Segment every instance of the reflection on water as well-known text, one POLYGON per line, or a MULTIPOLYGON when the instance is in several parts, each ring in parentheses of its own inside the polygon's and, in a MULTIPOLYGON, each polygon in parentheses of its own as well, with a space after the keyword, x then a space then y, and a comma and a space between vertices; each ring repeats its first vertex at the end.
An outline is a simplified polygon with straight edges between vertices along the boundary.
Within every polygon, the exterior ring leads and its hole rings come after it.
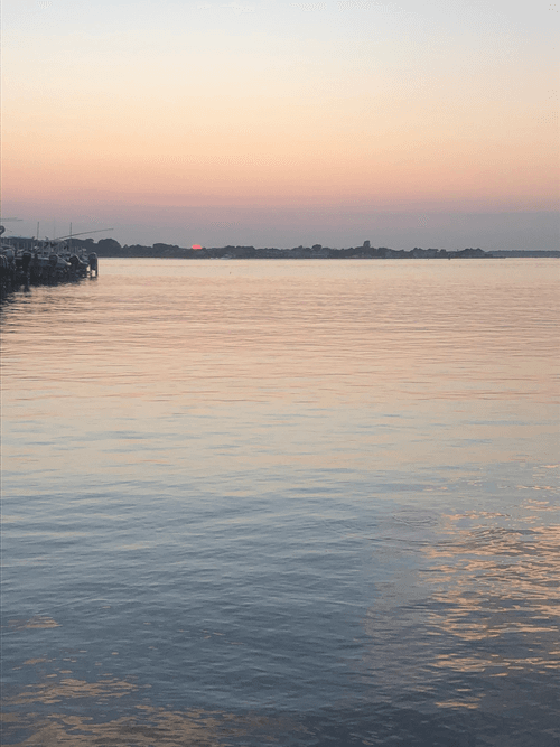
POLYGON ((373 675, 381 669, 382 680, 376 686, 387 691, 389 700, 407 689, 435 692, 442 679, 462 685, 448 689, 452 700, 434 701, 438 706, 484 707, 490 691, 488 678, 510 676, 516 672, 524 672, 524 676, 547 675, 560 668, 559 626, 560 580, 560 522, 552 526, 535 524, 535 514, 552 511, 557 522, 560 508, 544 502, 528 501, 524 508, 530 511, 521 521, 514 521, 510 515, 479 512, 441 516, 437 532, 418 538, 417 527, 428 523, 424 516, 395 515, 380 523, 379 534, 375 539, 382 562, 394 566, 396 560, 412 553, 418 557, 384 587, 382 596, 367 612, 366 633, 369 640, 363 668, 364 674, 373 675), (393 672, 390 683, 387 678, 387 669, 393 672))
POLYGON ((415 745, 422 747, 557 745, 560 739, 559 675, 560 523, 555 325, 558 300, 555 261, 415 262, 130 262, 106 261, 100 281, 20 293, 4 310, 3 361, 3 695, 2 744, 22 745, 415 745))
POLYGON ((31 628, 46 628, 57 627, 58 623, 50 617, 43 615, 38 615, 27 619, 10 619, 8 622, 9 627, 16 629, 31 628))
MULTIPOLYGON (((56 714, 38 720, 32 713, 21 719, 13 713, 4 713, 2 720, 2 734, 8 740, 24 729, 33 731, 33 735, 17 743, 23 747, 66 745, 74 747, 92 747, 96 745, 151 747, 155 745, 215 747, 228 744, 243 745, 249 740, 254 743, 289 743, 293 738, 305 733, 306 729, 285 719, 276 719, 254 716, 239 717, 231 714, 190 711, 185 713, 169 711, 163 708, 153 708, 148 705, 135 705, 127 716, 96 723, 91 716, 56 714)), ((93 711, 98 711, 100 707, 115 695, 111 682, 104 691, 91 686, 87 688, 85 683, 77 683, 64 696, 71 698, 93 698, 88 707, 93 711)), ((56 703, 59 699, 55 696, 37 700, 46 703, 56 703)))

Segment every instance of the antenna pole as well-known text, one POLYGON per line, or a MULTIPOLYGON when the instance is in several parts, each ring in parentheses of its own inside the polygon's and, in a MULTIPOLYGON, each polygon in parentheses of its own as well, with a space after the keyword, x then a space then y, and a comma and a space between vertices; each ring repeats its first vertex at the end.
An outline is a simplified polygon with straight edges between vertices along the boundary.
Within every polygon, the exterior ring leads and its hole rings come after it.
MULTIPOLYGON (((107 228, 109 229, 104 229, 92 231, 78 233, 76 234, 72 234, 72 236, 77 236, 90 234, 95 233, 112 231, 115 229, 111 228, 107 228)), ((58 239, 63 239, 71 237, 69 236, 60 236, 62 237, 58 237, 58 239)))

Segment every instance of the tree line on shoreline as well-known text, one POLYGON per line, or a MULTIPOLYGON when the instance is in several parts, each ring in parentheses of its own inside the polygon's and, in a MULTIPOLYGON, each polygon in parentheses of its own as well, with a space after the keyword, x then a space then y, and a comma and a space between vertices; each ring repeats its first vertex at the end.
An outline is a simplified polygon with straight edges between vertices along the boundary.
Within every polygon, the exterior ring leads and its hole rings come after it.
POLYGON ((219 248, 183 248, 176 245, 155 242, 152 246, 138 244, 122 245, 114 239, 106 238, 95 242, 92 238, 83 240, 72 239, 73 246, 87 252, 94 252, 101 257, 124 258, 228 259, 360 259, 417 258, 440 259, 467 258, 491 258, 507 256, 560 256, 560 252, 548 251, 501 251, 489 253, 477 248, 470 248, 454 251, 415 248, 409 251, 401 250, 394 250, 384 247, 374 248, 368 240, 361 246, 340 249, 328 248, 316 243, 310 247, 299 246, 291 249, 257 248, 253 246, 229 245, 219 248))

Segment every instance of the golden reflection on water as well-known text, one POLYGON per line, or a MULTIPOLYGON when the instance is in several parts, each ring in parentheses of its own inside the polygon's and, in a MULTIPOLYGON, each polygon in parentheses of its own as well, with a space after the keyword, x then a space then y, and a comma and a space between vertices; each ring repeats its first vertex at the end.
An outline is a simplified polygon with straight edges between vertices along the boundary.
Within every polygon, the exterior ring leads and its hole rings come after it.
POLYGON ((395 560, 404 555, 417 554, 418 560, 400 573, 396 572, 383 590, 383 597, 367 612, 365 631, 369 644, 362 672, 382 672, 385 685, 411 688, 420 692, 430 692, 444 676, 445 681, 465 683, 461 675, 475 675, 467 687, 450 684, 450 699, 434 701, 442 708, 478 708, 502 699, 502 706, 514 696, 515 686, 506 682, 511 679, 545 676, 560 670, 560 525, 542 522, 542 514, 558 514, 560 503, 527 499, 517 520, 506 514, 481 511, 441 515, 431 537, 419 537, 400 531, 404 522, 417 530, 432 517, 405 513, 394 517, 383 529, 376 556, 383 553, 395 560), (499 689, 488 686, 489 678, 501 678, 499 689))
POLYGON ((28 618, 17 618, 8 620, 8 625, 12 628, 18 630, 33 628, 40 629, 57 627, 60 625, 53 618, 45 615, 38 615, 28 618))
MULTIPOLYGON (((144 695, 151 689, 151 685, 141 683, 136 676, 129 679, 120 679, 108 673, 101 674, 99 679, 90 681, 62 675, 71 675, 73 670, 57 667, 56 659, 42 656, 26 660, 22 665, 14 668, 31 667, 35 681, 15 691, 4 693, 0 724, 2 742, 17 747, 98 747, 103 744, 109 747, 141 747, 198 745, 202 747, 224 747, 234 740, 252 739, 251 743, 277 743, 283 735, 306 732, 303 726, 287 718, 272 718, 255 715, 239 716, 229 712, 197 710, 180 711, 151 706, 144 695), (103 720, 102 716, 69 715, 69 711, 78 708, 80 713, 103 713, 105 709, 114 707, 122 699, 127 700, 125 717, 103 720), (46 675, 45 664, 55 665, 55 672, 46 675), (15 741, 22 732, 29 734, 25 738, 15 741)), ((59 627, 57 622, 46 616, 36 616, 31 618, 9 620, 9 627, 15 630, 59 627)), ((65 657, 64 662, 76 662, 75 657, 65 657)))
POLYGON ((20 433, 34 432, 38 423, 48 422, 54 438, 32 439, 38 447, 22 451, 6 445, 6 458, 18 469, 85 473, 98 463, 111 476, 159 474, 183 463, 206 472, 292 465, 311 469, 324 467, 326 454, 332 467, 356 469, 426 463, 454 464, 457 459, 482 464, 509 459, 521 444, 537 453, 557 438, 557 419, 549 407, 558 395, 555 361, 558 299, 554 260, 548 264, 513 262, 445 263, 445 268, 428 262, 205 262, 108 260, 101 281, 73 287, 37 289, 27 308, 6 309, 3 342, 5 423, 16 422, 20 433), (410 417, 391 429, 372 426, 379 413, 398 414, 408 409, 410 417), (223 446, 229 434, 254 435, 234 450, 223 446), (223 427, 208 433, 205 419, 218 413, 223 427), (138 440, 138 424, 156 437, 138 440), (59 448, 69 433, 77 435, 69 448, 59 448), (154 448, 164 438, 164 448, 154 448))
MULTIPOLYGON (((245 737, 263 743, 278 743, 281 736, 306 731, 303 727, 286 718, 271 718, 259 716, 238 716, 228 713, 197 710, 175 711, 138 704, 128 709, 128 716, 100 721, 90 716, 77 716, 55 711, 46 716, 30 710, 24 714, 8 709, 23 702, 17 698, 7 701, 1 717, 2 734, 15 747, 98 747, 103 744, 109 747, 152 747, 161 745, 169 747, 185 747, 189 745, 204 747, 225 747, 234 739, 243 745, 245 737), (31 731, 31 735, 17 742, 12 741, 12 735, 22 730, 31 731)), ((136 687, 125 681, 112 680, 95 683, 69 681, 66 689, 51 685, 37 686, 25 701, 28 706, 41 703, 54 704, 62 698, 95 698, 95 707, 91 712, 99 709, 100 705, 131 691, 136 687)))
MULTIPOLYGON (((14 320, 15 339, 5 334, 5 364, 8 377, 12 368, 19 374, 18 356, 26 356, 25 388, 18 387, 18 399, 33 404, 35 387, 48 387, 50 399, 116 398, 133 407, 136 399, 155 404, 178 398, 203 408, 221 402, 313 399, 325 407, 344 399, 351 405, 373 399, 486 400, 526 399, 548 403, 559 393, 550 362, 555 354, 554 332, 558 308, 556 279, 537 265, 461 263, 436 268, 430 263, 343 263, 237 262, 226 268, 218 262, 137 263, 110 260, 102 282, 81 286, 78 293, 62 288, 37 290, 23 325, 14 320), (147 289, 141 277, 154 281, 147 289), (40 376, 33 376, 34 365, 40 368, 40 376), (72 356, 70 367, 64 360, 69 352, 72 356)), ((9 309, 5 321, 7 333, 13 330, 9 309)))

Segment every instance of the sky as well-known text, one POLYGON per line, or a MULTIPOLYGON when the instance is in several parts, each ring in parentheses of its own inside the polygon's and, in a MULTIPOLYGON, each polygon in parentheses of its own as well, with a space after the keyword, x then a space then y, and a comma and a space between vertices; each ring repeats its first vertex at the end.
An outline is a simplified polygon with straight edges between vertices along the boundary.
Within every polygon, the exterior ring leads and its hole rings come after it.
POLYGON ((125 243, 219 246, 243 244, 284 248, 315 243, 333 247, 355 246, 369 239, 373 245, 394 248, 558 249, 559 243, 559 39, 560 1, 424 0, 396 2, 278 2, 274 0, 227 2, 171 0, 3 0, 2 163, 2 222, 11 234, 44 236, 62 235, 113 228, 106 236, 125 243))

